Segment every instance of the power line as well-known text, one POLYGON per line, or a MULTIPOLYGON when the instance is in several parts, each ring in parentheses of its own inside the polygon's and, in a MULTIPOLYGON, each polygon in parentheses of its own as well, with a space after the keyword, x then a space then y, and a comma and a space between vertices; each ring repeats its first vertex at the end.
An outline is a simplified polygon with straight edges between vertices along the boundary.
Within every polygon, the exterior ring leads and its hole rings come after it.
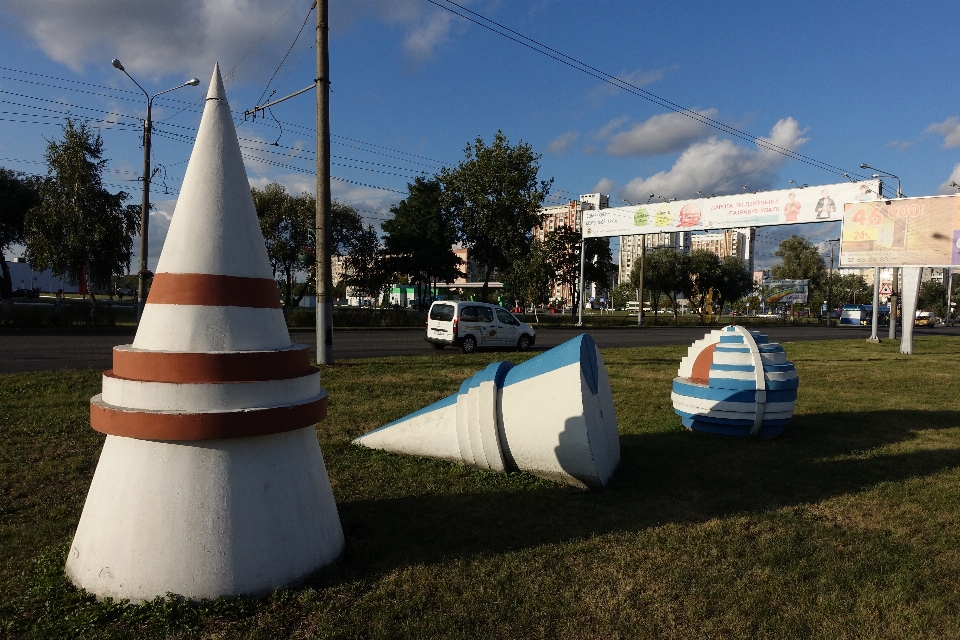
MULTIPOLYGON (((340 162, 331 162, 333 165, 365 171, 375 172, 399 177, 415 179, 416 176, 395 173, 367 167, 351 165, 340 162)), ((183 142, 192 142, 196 139, 186 135, 173 132, 169 132, 158 129, 153 132, 168 138, 182 139, 183 142)), ((290 157, 289 154, 244 145, 240 145, 240 148, 261 153, 265 152, 278 155, 285 157, 290 157)), ((340 159, 345 159, 354 162, 365 162, 360 160, 356 160, 335 156, 340 159)), ((375 163, 369 163, 378 166, 388 166, 375 163)), ((402 170, 408 170, 403 168, 393 167, 402 170)), ((260 143, 266 145, 270 145, 270 143, 260 143)), ((260 159, 266 162, 270 162, 265 159, 260 159)))
MULTIPOLYGON (((0 75, 0 79, 4 79, 64 90, 72 91, 105 98, 115 98, 139 101, 139 93, 98 84, 78 81, 66 78, 0 66, 0 70, 4 70, 64 82, 108 90, 119 93, 130 94, 128 98, 47 83, 0 75)), ((424 156, 332 133, 331 138, 337 138, 402 155, 427 161, 433 164, 443 166, 444 162, 424 156)), ((161 121, 155 121, 155 124, 168 120, 184 110, 200 111, 200 100, 186 101, 164 96, 158 100, 186 105, 179 111, 161 121)), ((314 130, 292 123, 280 121, 283 125, 302 132, 302 133, 315 139, 316 135, 314 130)), ((60 103, 60 101, 1 90, 0 92, 35 100, 60 103)), ((381 152, 351 146, 338 141, 337 144, 380 155, 388 155, 381 152)), ((267 121, 258 120, 255 124, 275 129, 279 127, 267 121)), ((181 125, 167 124, 166 126, 195 130, 195 127, 188 127, 181 125)), ((70 105, 79 108, 96 111, 103 111, 88 107, 70 105)), ((237 118, 242 117, 242 112, 230 110, 237 118)))
POLYGON ((256 102, 259 105, 270 86, 270 85, 296 44, 309 18, 313 11, 313 7, 312 4, 310 9, 307 13, 301 26, 293 42, 290 46, 277 67, 271 76, 265 88, 256 102))
POLYGON ((556 50, 464 7, 451 0, 440 0, 480 19, 475 19, 435 0, 426 0, 432 4, 499 35, 588 75, 670 110, 695 120, 729 135, 752 143, 766 149, 832 173, 846 173, 863 178, 858 174, 815 159, 747 133, 677 104, 556 50))

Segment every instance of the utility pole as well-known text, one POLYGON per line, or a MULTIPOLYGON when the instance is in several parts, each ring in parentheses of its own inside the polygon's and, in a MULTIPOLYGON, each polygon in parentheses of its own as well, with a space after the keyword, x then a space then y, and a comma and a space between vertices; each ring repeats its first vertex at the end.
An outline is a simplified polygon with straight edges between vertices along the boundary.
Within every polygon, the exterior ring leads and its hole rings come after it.
POLYGON ((319 364, 333 364, 332 298, 333 288, 332 278, 331 239, 330 150, 329 100, 328 4, 328 0, 315 0, 314 5, 317 9, 316 24, 316 127, 317 131, 316 208, 316 255, 317 277, 316 316, 317 360, 319 364))

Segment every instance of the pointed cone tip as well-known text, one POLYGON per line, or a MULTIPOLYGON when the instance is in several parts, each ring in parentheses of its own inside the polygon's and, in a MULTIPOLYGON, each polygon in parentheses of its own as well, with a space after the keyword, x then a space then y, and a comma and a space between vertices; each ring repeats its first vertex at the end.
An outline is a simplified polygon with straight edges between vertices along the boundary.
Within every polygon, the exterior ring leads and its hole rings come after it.
POLYGON ((208 100, 212 99, 225 100, 225 91, 218 63, 215 63, 214 69, 206 98, 208 100))

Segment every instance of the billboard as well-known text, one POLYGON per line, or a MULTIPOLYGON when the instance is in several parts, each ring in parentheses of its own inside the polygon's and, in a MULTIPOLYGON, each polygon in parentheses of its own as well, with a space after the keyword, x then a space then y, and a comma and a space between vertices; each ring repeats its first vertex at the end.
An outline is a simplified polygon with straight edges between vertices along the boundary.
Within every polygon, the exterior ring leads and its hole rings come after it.
POLYGON ((809 289, 809 280, 764 279, 761 284, 761 303, 768 304, 791 303, 806 303, 808 299, 809 289))
POLYGON ((879 181, 872 180, 856 183, 845 183, 749 194, 722 196, 583 211, 583 233, 585 237, 600 237, 726 228, 749 227, 833 221, 839 220, 845 203, 878 198, 879 181))
POLYGON ((840 252, 840 266, 845 267, 891 266, 940 267, 960 266, 960 196, 950 195, 850 203, 844 206, 840 252))

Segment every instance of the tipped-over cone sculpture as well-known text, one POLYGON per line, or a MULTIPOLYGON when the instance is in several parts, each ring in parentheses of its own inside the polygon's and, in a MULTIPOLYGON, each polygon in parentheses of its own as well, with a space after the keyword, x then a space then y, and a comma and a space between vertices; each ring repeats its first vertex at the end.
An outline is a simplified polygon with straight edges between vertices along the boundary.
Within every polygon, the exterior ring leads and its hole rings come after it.
POLYGON ((114 348, 114 368, 103 375, 103 393, 91 399, 91 425, 107 435, 65 568, 73 583, 97 596, 143 601, 172 592, 193 599, 261 594, 296 582, 341 555, 344 538, 314 426, 326 416, 327 397, 305 346, 290 343, 219 71, 215 68, 195 146, 134 344, 114 348))
POLYGON ((778 344, 768 342, 767 336, 736 326, 729 326, 710 333, 693 344, 681 362, 678 377, 674 379, 672 397, 675 411, 681 418, 682 424, 689 429, 731 436, 777 436, 792 417, 799 383, 793 363, 787 361, 784 349, 778 344))
POLYGON ((605 487, 619 463, 620 449, 614 405, 604 364, 592 338, 584 334, 517 366, 507 362, 495 362, 462 383, 459 392, 404 418, 355 439, 355 444, 391 452, 444 459, 466 465, 500 472, 516 470, 583 488, 605 487))

